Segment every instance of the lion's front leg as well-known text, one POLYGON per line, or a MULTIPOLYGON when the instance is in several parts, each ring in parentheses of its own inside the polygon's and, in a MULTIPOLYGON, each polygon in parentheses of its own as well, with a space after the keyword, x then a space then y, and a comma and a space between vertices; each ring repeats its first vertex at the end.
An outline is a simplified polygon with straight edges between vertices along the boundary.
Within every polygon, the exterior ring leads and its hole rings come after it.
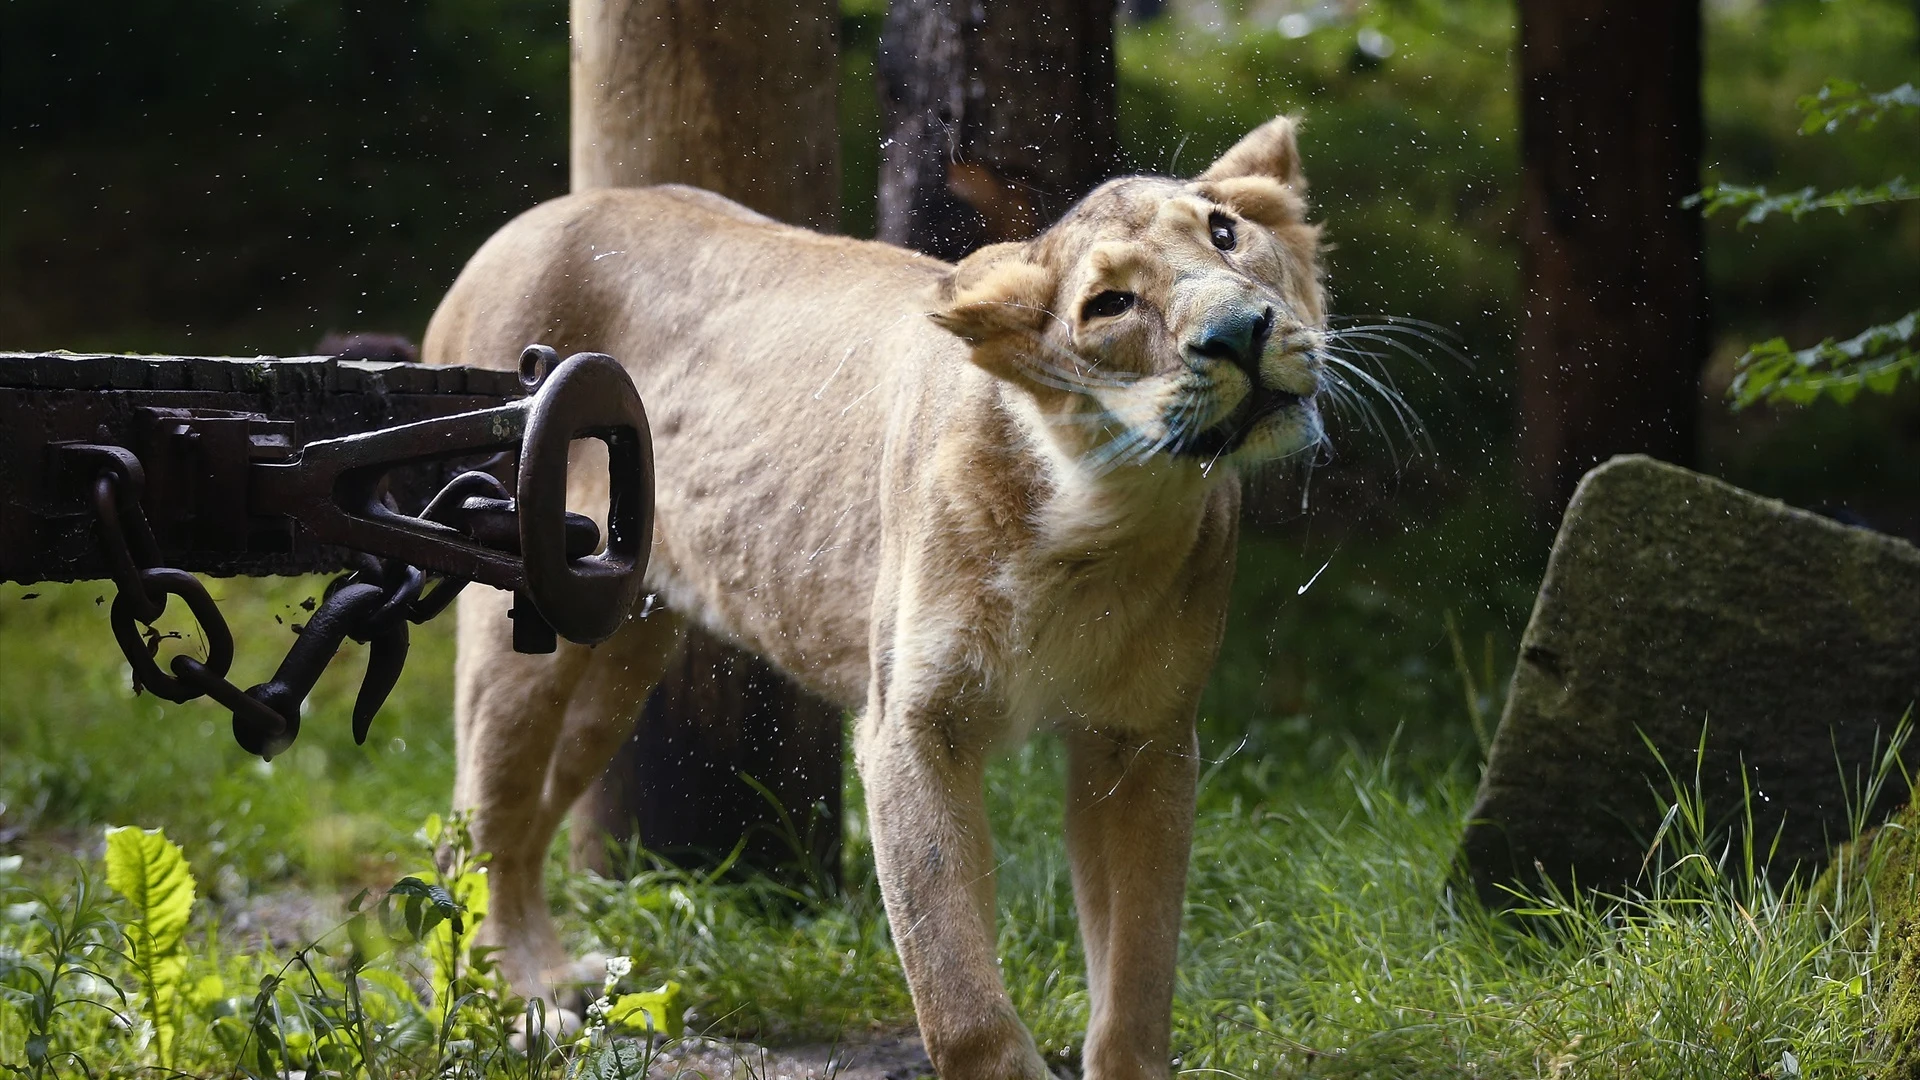
POLYGON ((896 948, 905 969, 923 1039, 941 1080, 1043 1080, 1050 1075, 1031 1037, 1015 1013, 1000 976, 995 945, 992 841, 984 806, 982 752, 953 745, 951 725, 966 722, 900 710, 862 717, 857 756, 864 787, 879 879, 896 948))
POLYGON ((1073 884, 1087 959, 1092 1010, 1082 1059, 1086 1080, 1165 1080, 1170 1074, 1169 1042, 1176 956, 1195 810, 1197 762, 1194 726, 1190 718, 1148 738, 1097 731, 1072 731, 1067 737, 1069 756, 1067 834, 1073 884))

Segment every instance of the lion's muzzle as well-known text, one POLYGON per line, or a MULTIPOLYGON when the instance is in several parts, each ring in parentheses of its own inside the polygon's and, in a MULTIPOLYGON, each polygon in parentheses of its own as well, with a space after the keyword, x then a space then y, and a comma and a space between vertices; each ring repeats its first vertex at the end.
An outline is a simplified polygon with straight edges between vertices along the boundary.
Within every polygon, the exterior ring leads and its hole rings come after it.
POLYGON ((1220 360, 1228 362, 1241 369, 1256 388, 1260 385, 1259 367, 1274 326, 1275 314, 1271 306, 1264 306, 1258 309, 1248 308, 1230 312, 1207 325, 1185 348, 1190 364, 1202 367, 1205 360, 1220 360))

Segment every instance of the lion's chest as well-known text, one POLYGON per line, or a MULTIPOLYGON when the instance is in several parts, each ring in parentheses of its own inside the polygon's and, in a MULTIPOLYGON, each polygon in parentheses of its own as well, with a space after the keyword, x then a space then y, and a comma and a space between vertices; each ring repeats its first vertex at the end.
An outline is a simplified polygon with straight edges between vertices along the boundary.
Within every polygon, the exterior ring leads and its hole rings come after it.
POLYGON ((1149 573, 1124 561, 1058 562, 1004 574, 996 585, 1012 596, 996 669, 990 675, 1014 735, 1045 725, 1137 728, 1154 726, 1176 711, 1191 680, 1190 658, 1178 639, 1189 630, 1164 573, 1149 573))

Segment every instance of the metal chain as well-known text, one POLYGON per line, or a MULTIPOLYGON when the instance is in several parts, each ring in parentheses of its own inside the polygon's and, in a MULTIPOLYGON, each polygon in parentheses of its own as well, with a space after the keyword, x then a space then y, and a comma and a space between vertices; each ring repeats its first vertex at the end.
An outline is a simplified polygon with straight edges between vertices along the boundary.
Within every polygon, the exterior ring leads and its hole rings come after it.
MULTIPOLYGON (((370 646, 368 665, 352 716, 356 743, 364 743, 372 720, 397 681, 409 646, 408 625, 424 622, 443 612, 468 581, 443 577, 429 591, 423 570, 392 560, 356 554, 353 570, 330 581, 319 604, 271 679, 243 691, 227 679, 234 657, 233 633, 204 585, 188 571, 140 564, 159 560, 140 502, 141 479, 137 460, 103 462, 91 490, 96 526, 116 592, 109 614, 113 634, 132 669, 136 687, 178 704, 208 696, 233 712, 233 735, 243 748, 269 760, 289 747, 298 735, 302 704, 347 637, 370 646), (197 623, 208 648, 205 660, 182 654, 173 656, 164 672, 156 660, 161 636, 152 626, 166 610, 169 596, 181 596, 197 623)), ((431 500, 422 517, 445 524, 456 524, 466 498, 505 496, 505 486, 486 473, 468 472, 456 477, 431 500)))

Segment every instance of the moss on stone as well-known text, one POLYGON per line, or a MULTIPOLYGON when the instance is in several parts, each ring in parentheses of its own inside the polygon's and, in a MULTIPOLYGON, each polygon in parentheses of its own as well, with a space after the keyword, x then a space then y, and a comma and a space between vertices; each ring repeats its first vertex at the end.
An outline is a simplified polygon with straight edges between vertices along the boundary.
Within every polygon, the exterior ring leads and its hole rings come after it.
POLYGON ((1874 959, 1875 979, 1882 1004, 1881 1042, 1884 1060, 1875 1080, 1920 1080, 1920 804, 1909 804, 1878 828, 1869 831, 1842 849, 1814 884, 1812 899, 1845 919, 1849 913, 1871 914, 1871 918, 1859 918, 1853 932, 1861 945, 1877 924, 1880 934, 1874 959))

